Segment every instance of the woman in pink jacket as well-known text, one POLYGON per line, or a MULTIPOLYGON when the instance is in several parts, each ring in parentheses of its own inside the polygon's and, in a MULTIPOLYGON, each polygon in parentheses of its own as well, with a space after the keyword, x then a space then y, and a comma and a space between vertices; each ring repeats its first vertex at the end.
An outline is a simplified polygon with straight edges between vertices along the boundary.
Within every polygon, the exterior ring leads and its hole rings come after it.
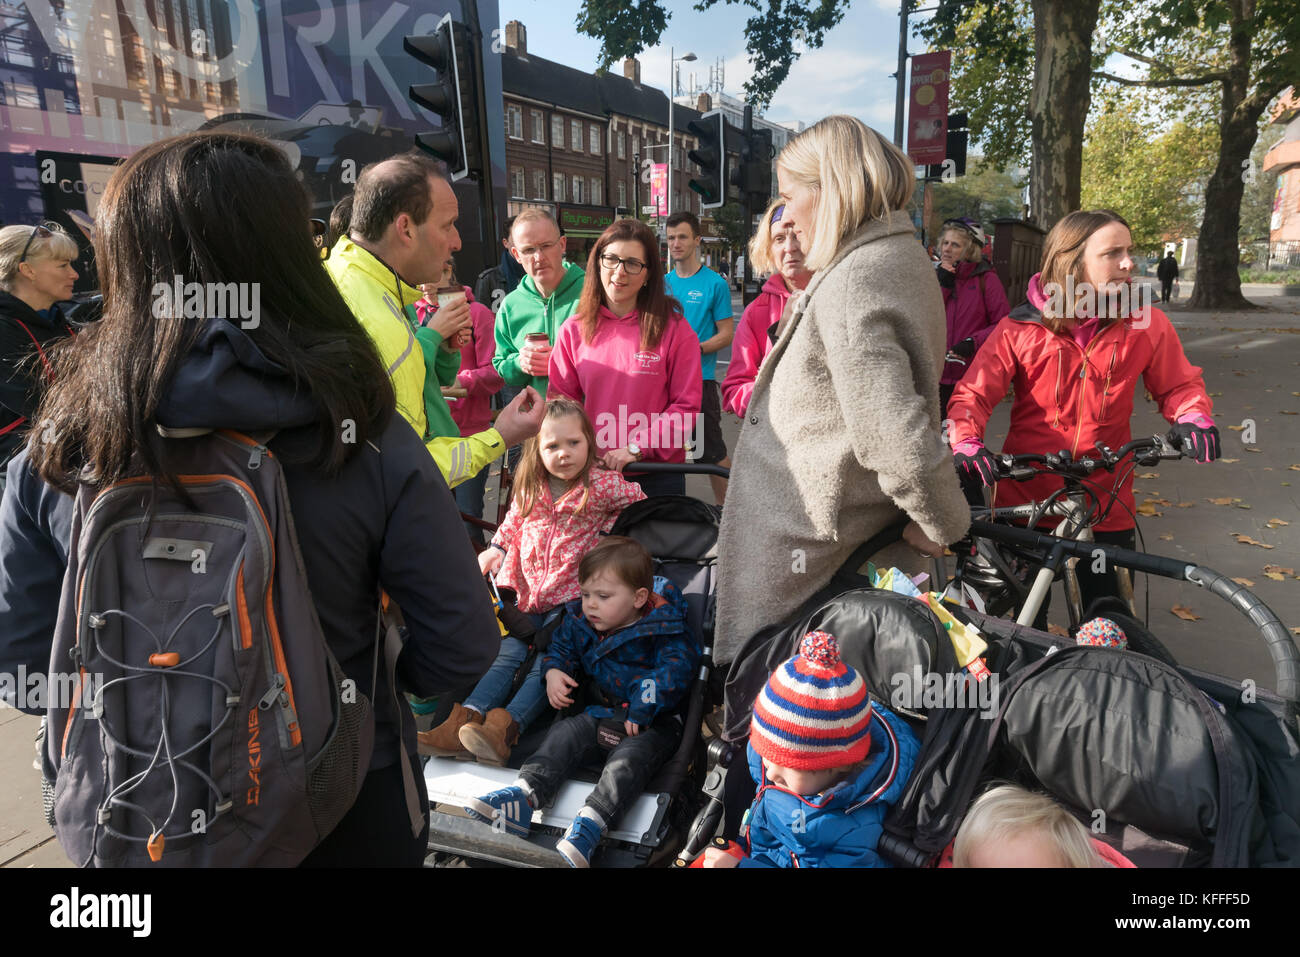
MULTIPOLYGON (((561 328, 549 365, 549 395, 580 401, 593 423, 603 466, 619 472, 635 461, 684 463, 686 446, 698 435, 702 441, 702 423, 698 424, 703 386, 700 341, 682 317, 678 304, 667 292, 657 238, 649 227, 635 219, 622 219, 605 229, 589 256, 586 279, 577 310, 561 328)), ((685 493, 684 475, 651 475, 634 478, 649 495, 685 493)))
MULTIPOLYGON (((469 287, 465 286, 464 291, 470 307, 471 321, 468 338, 462 339, 460 368, 455 385, 468 393, 463 397, 447 397, 447 403, 453 420, 459 428, 462 438, 488 430, 491 424, 491 397, 503 387, 504 383, 492 364, 495 347, 494 329, 495 317, 488 307, 476 301, 469 287)), ((491 465, 487 465, 477 474, 454 488, 452 492, 460 512, 479 518, 483 515, 484 495, 491 465)), ((416 303, 418 317, 423 323, 426 312, 437 312, 437 301, 425 297, 416 303)), ((483 532, 478 527, 465 523, 472 542, 483 545, 483 532)), ((457 284, 449 269, 444 284, 457 284)))
POLYGON ((775 343, 777 336, 777 324, 793 293, 806 288, 814 274, 804 267, 803 251, 790 222, 783 221, 784 205, 778 198, 769 205, 748 248, 753 267, 759 274, 771 273, 758 296, 746 307, 733 343, 730 364, 721 388, 723 408, 743 418, 750 398, 760 365, 775 343))
POLYGON ((992 265, 984 256, 985 236, 978 223, 967 218, 947 220, 942 227, 939 246, 940 259, 936 269, 946 309, 948 355, 960 357, 945 363, 940 385, 940 411, 946 417, 948 404, 957 382, 961 379, 976 353, 998 324, 1009 312, 1009 303, 1003 287, 992 265))

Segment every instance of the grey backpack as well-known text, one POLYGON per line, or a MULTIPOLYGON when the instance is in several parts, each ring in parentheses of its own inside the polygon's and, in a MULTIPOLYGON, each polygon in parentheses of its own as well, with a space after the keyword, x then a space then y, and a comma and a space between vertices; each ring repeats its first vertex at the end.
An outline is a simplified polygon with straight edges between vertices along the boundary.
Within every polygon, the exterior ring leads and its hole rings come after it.
POLYGON ((51 699, 45 768, 54 772, 52 826, 74 864, 98 866, 205 866, 296 865, 334 828, 356 799, 369 765, 375 733, 371 701, 342 672, 326 642, 310 595, 280 464, 261 442, 233 432, 198 433, 166 441, 166 460, 190 500, 144 476, 97 489, 83 483, 77 496, 70 552, 52 653, 51 679, 65 671, 76 675, 73 700, 51 699))

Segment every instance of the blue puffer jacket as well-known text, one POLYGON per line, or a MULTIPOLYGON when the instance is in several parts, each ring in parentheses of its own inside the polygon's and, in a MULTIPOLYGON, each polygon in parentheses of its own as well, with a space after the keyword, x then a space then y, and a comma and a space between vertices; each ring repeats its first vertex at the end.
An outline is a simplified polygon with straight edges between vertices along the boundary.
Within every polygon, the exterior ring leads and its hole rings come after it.
POLYGON ((888 709, 873 701, 872 738, 866 766, 858 775, 809 800, 765 781, 761 758, 751 745, 748 749, 750 772, 760 787, 748 815, 746 840, 748 855, 738 866, 797 867, 891 867, 876 851, 884 818, 890 806, 900 798, 919 751, 919 742, 909 727, 888 709))
POLYGON ((592 677, 606 697, 619 703, 618 707, 591 706, 585 710, 597 718, 617 717, 646 727, 660 714, 674 709, 688 689, 701 656, 697 641, 687 632, 687 602, 673 583, 662 577, 654 578, 653 609, 639 621, 601 638, 582 614, 580 599, 568 603, 562 624, 557 628, 542 662, 542 675, 554 667, 577 679, 580 671, 592 677))

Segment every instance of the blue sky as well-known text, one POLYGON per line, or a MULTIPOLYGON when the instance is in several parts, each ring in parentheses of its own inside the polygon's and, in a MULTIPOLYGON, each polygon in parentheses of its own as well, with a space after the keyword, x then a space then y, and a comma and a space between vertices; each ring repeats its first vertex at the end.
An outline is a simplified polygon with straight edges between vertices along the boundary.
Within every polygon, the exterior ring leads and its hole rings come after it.
MULTIPOLYGON (((842 21, 827 36, 822 48, 802 53, 765 115, 777 121, 800 120, 808 124, 831 113, 847 113, 858 117, 888 137, 892 137, 895 88, 890 75, 896 69, 899 0, 855 0, 842 21)), ((678 56, 689 50, 700 59, 680 65, 682 87, 688 87, 690 71, 696 72, 700 87, 707 83, 709 66, 720 58, 726 62, 726 93, 739 97, 752 71, 745 52, 744 24, 753 11, 750 7, 720 3, 708 12, 696 12, 689 0, 666 0, 665 7, 671 14, 662 38, 664 44, 641 53, 642 81, 666 90, 669 82, 669 44, 678 56)), ((576 0, 500 0, 501 24, 516 18, 526 25, 529 52, 588 71, 594 70, 599 44, 595 39, 578 35, 573 25, 580 5, 576 0)), ((924 52, 924 40, 912 38, 908 52, 924 52)))

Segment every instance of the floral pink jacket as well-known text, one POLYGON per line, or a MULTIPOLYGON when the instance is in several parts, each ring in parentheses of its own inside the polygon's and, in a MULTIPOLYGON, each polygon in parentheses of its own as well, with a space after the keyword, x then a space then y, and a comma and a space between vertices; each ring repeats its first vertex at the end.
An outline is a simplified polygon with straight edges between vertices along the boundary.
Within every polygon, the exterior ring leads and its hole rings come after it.
POLYGON ((640 486, 626 479, 618 472, 593 468, 589 474, 584 505, 584 487, 575 485, 553 503, 549 487, 545 487, 526 518, 521 516, 514 502, 491 542, 505 550, 504 561, 495 579, 498 585, 511 588, 517 593, 517 607, 523 612, 542 612, 579 597, 578 564, 583 555, 597 543, 600 533, 609 531, 623 507, 647 497, 640 486))

